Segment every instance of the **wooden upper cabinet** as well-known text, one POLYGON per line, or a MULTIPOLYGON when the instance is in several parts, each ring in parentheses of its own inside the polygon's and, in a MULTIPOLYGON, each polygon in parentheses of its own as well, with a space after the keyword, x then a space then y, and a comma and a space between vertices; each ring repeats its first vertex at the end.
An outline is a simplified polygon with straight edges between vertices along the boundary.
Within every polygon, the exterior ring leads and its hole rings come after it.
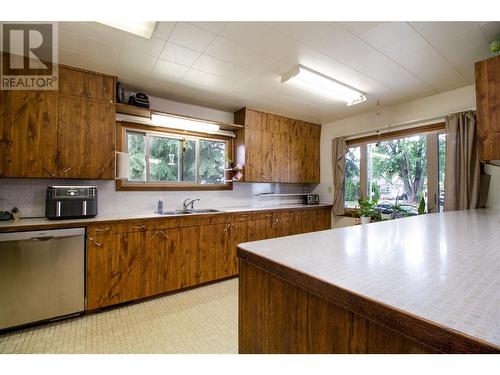
POLYGON ((500 56, 497 56, 475 63, 476 87, 477 125, 479 159, 484 162, 493 161, 500 162, 500 56))
POLYGON ((57 140, 58 144, 58 175, 63 178, 113 179, 115 175, 115 109, 114 104, 61 95, 59 99, 59 127, 57 140))
POLYGON ((81 70, 67 67, 59 67, 59 93, 63 95, 77 96, 78 97, 111 103, 115 103, 115 78, 110 76, 100 74, 81 70))
POLYGON ((235 123, 246 126, 237 132, 236 147, 237 163, 244 166, 244 181, 251 182, 319 183, 320 175, 320 126, 306 122, 272 114, 264 113, 244 108, 235 113, 235 123))
POLYGON ((56 91, 0 91, 0 177, 56 177, 57 135, 57 109, 58 97, 56 91))
POLYGON ((70 178, 111 179, 115 178, 115 123, 116 119, 115 98, 115 77, 66 67, 59 67, 59 91, 0 91, 0 177, 70 178))

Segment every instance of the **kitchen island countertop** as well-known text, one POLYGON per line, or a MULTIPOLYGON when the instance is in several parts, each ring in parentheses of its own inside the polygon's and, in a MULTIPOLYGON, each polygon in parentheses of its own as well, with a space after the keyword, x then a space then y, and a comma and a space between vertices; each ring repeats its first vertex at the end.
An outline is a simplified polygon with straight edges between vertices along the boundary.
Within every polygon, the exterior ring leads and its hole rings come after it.
MULTIPOLYGON (((240 244, 238 254, 241 259, 297 285, 298 280, 307 279, 311 284, 318 283, 318 290, 326 291, 329 287, 344 291, 357 298, 373 302, 431 325, 463 335, 491 347, 495 351, 500 351, 500 210, 488 209, 479 209, 424 215, 402 219, 240 244)), ((307 290, 307 281, 300 281, 299 286, 307 290)))

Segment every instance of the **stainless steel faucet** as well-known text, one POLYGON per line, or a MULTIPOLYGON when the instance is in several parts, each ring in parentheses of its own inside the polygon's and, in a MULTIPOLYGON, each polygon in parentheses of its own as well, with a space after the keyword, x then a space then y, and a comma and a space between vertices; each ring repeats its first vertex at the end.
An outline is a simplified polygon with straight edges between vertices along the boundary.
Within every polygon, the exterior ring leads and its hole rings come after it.
POLYGON ((194 208, 194 203, 198 201, 200 201, 200 199, 185 199, 183 203, 183 209, 185 210, 189 210, 189 206, 192 211, 194 208))

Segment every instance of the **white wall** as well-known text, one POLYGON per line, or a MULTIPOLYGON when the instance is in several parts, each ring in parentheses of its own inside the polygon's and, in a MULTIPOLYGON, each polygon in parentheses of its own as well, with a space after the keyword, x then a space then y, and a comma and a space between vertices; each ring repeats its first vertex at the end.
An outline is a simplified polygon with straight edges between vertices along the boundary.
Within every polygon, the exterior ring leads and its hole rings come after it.
MULTIPOLYGON (((320 195, 323 202, 333 202, 333 195, 331 191, 333 184, 332 169, 331 140, 335 137, 354 134, 367 131, 372 131, 392 125, 416 120, 441 116, 443 114, 475 108, 475 89, 473 85, 419 99, 382 109, 328 123, 322 125, 321 138, 321 182, 314 191, 320 195)), ((488 166, 487 171, 492 174, 492 178, 488 200, 488 207, 500 207, 500 167, 488 166)), ((342 226, 353 222, 350 218, 339 219, 338 226, 342 226)))

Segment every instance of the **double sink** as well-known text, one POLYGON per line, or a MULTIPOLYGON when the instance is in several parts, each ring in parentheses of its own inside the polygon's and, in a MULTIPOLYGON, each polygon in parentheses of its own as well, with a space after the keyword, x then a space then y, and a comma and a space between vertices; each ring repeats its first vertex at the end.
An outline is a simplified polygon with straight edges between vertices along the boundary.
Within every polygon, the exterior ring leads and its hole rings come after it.
POLYGON ((172 210, 159 212, 154 212, 160 215, 167 215, 165 216, 172 215, 184 215, 193 214, 208 213, 221 212, 220 210, 214 209, 193 209, 189 210, 180 209, 176 210, 172 210))

